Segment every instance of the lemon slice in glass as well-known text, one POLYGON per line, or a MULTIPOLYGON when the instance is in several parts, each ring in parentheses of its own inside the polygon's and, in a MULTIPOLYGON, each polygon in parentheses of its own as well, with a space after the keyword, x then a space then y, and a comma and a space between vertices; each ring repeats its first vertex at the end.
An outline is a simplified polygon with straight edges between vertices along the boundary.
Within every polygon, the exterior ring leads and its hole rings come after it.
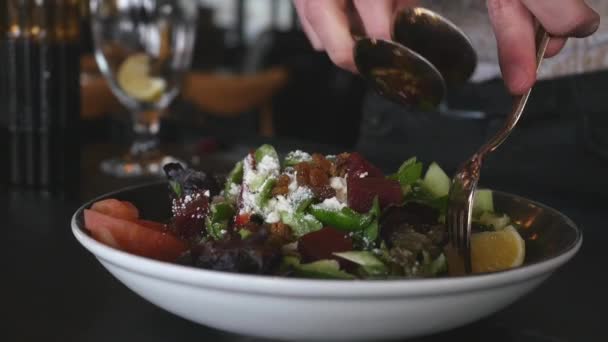
POLYGON ((150 77, 150 57, 142 53, 138 53, 130 56, 120 65, 117 76, 118 83, 125 93, 131 97, 138 100, 148 102, 157 102, 166 88, 166 83, 164 79, 155 77, 150 77))
POLYGON ((523 264, 525 257, 525 242, 517 231, 513 226, 508 226, 501 230, 488 232, 475 233, 471 237, 471 264, 473 273, 491 272, 504 270, 519 266, 523 264))

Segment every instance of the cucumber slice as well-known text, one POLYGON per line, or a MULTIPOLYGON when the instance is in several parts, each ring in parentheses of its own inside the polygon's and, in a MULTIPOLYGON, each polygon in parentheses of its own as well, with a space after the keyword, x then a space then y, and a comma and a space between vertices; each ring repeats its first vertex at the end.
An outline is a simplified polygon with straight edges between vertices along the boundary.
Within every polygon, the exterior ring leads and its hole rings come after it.
POLYGON ((298 238, 302 236, 312 232, 317 231, 323 228, 323 224, 319 221, 312 215, 300 212, 289 213, 287 212, 281 212, 280 215, 281 221, 285 224, 290 226, 294 235, 298 238))
POLYGON ((450 187, 451 181, 447 175, 439 166, 439 165, 433 162, 429 167, 422 181, 423 186, 434 198, 438 198, 443 197, 448 195, 450 187))
POLYGON ((479 189, 475 191, 473 209, 473 215, 478 218, 482 213, 487 212, 494 213, 494 208, 492 191, 488 189, 479 189))
POLYGON ((480 223, 487 226, 492 226, 494 230, 501 230, 510 224, 510 219, 507 215, 503 214, 504 215, 499 215, 489 212, 485 212, 480 216, 479 221, 480 223))
POLYGON ((260 163, 265 156, 269 156, 276 160, 278 164, 279 159, 278 155, 274 147, 270 145, 266 144, 265 144, 261 146, 256 150, 254 155, 256 163, 260 163))
POLYGON ((283 260, 283 268, 292 268, 296 275, 307 278, 328 279, 354 279, 354 276, 340 269, 339 264, 336 260, 325 259, 310 263, 305 264, 301 264, 297 258, 293 257, 285 257, 283 260))
POLYGON ((233 168, 229 173, 226 178, 225 190, 228 191, 230 190, 231 184, 236 183, 236 184, 240 184, 242 182, 243 178, 243 174, 244 170, 243 165, 243 161, 238 161, 233 168))
POLYGON ((259 188, 259 192, 255 196, 256 204, 261 208, 265 207, 268 201, 272 196, 272 190, 278 180, 274 177, 267 177, 264 181, 259 188))
POLYGON ((334 255, 359 265, 364 269, 367 274, 375 276, 384 275, 388 274, 388 270, 385 264, 372 253, 367 251, 347 251, 349 252, 333 253, 334 255))
POLYGON ((387 178, 399 181, 403 189, 404 188, 408 188, 408 186, 413 184, 421 178, 422 174, 423 164, 417 161, 416 157, 412 157, 404 162, 400 167, 396 173, 387 177, 387 178))

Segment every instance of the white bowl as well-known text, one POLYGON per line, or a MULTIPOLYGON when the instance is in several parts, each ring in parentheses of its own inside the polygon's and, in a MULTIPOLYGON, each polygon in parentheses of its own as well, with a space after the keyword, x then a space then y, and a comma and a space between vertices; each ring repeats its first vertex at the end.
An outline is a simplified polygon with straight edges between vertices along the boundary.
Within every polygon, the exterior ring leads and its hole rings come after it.
MULTIPOLYGON (((327 280, 311 280, 238 274, 198 269, 149 259, 126 253, 100 243, 89 236, 82 226, 82 211, 91 205, 92 201, 82 206, 72 217, 72 231, 80 243, 98 258, 104 267, 129 288, 150 302, 183 318, 214 328, 246 335, 287 340, 371 340, 413 337, 435 333, 470 323, 500 310, 535 288, 555 270, 575 255, 582 243, 582 233, 567 217, 548 207, 516 196, 495 192, 496 206, 527 228, 520 230, 527 243, 525 266, 502 272, 462 277, 446 277, 433 279, 353 281, 327 280)), ((167 189, 165 184, 158 183, 122 190, 96 199, 111 197, 131 201, 139 207, 144 218, 160 219, 168 215, 167 189)))

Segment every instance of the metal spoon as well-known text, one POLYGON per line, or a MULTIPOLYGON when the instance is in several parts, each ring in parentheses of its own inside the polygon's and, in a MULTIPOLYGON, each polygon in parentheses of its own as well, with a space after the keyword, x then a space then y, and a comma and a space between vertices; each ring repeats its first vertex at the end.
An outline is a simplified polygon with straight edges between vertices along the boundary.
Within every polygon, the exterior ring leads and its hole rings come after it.
POLYGON ((427 110, 435 109, 442 101, 446 92, 445 82, 439 71, 427 60, 415 52, 397 43, 389 41, 369 38, 363 38, 356 41, 354 51, 354 61, 361 75, 370 81, 377 92, 382 96, 399 103, 427 110))
POLYGON ((446 79, 449 85, 461 84, 470 77, 477 63, 475 52, 469 40, 461 30, 448 20, 429 10, 417 7, 404 9, 397 12, 393 21, 392 36, 393 41, 368 38, 357 39, 354 49, 355 63, 361 75, 370 81, 379 94, 399 103, 424 109, 435 109, 443 100, 446 93, 446 79))
POLYGON ((396 13, 393 21, 392 34, 392 39, 404 46, 408 47, 423 56, 437 68, 447 83, 448 87, 459 85, 467 81, 473 73, 477 64, 477 56, 471 42, 465 33, 456 25, 444 17, 430 10, 418 7, 402 9, 396 13))

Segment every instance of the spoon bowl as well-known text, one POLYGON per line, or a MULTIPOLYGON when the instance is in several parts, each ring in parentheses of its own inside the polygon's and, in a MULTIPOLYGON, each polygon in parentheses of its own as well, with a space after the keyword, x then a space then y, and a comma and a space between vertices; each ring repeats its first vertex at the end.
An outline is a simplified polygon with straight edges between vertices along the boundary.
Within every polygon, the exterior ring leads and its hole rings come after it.
POLYGON ((425 8, 416 7, 402 9, 395 14, 391 31, 392 41, 369 38, 357 39, 354 49, 354 59, 358 70, 373 86, 379 94, 398 103, 424 110, 436 109, 444 100, 447 87, 456 86, 465 82, 472 76, 477 64, 477 56, 471 42, 463 31, 447 19, 425 8))
POLYGON ((400 44, 409 48, 423 56, 438 69, 449 87, 463 84, 472 76, 477 64, 477 55, 470 40, 462 30, 448 19, 426 8, 416 7, 412 8, 406 8, 397 12, 393 20, 392 39, 400 44))
POLYGON ((363 77, 370 81, 377 92, 382 96, 402 104, 428 110, 435 108, 442 102, 446 92, 446 88, 444 80, 437 68, 421 55, 410 49, 398 43, 390 41, 370 38, 363 38, 356 41, 354 49, 354 58, 357 68, 363 77))

